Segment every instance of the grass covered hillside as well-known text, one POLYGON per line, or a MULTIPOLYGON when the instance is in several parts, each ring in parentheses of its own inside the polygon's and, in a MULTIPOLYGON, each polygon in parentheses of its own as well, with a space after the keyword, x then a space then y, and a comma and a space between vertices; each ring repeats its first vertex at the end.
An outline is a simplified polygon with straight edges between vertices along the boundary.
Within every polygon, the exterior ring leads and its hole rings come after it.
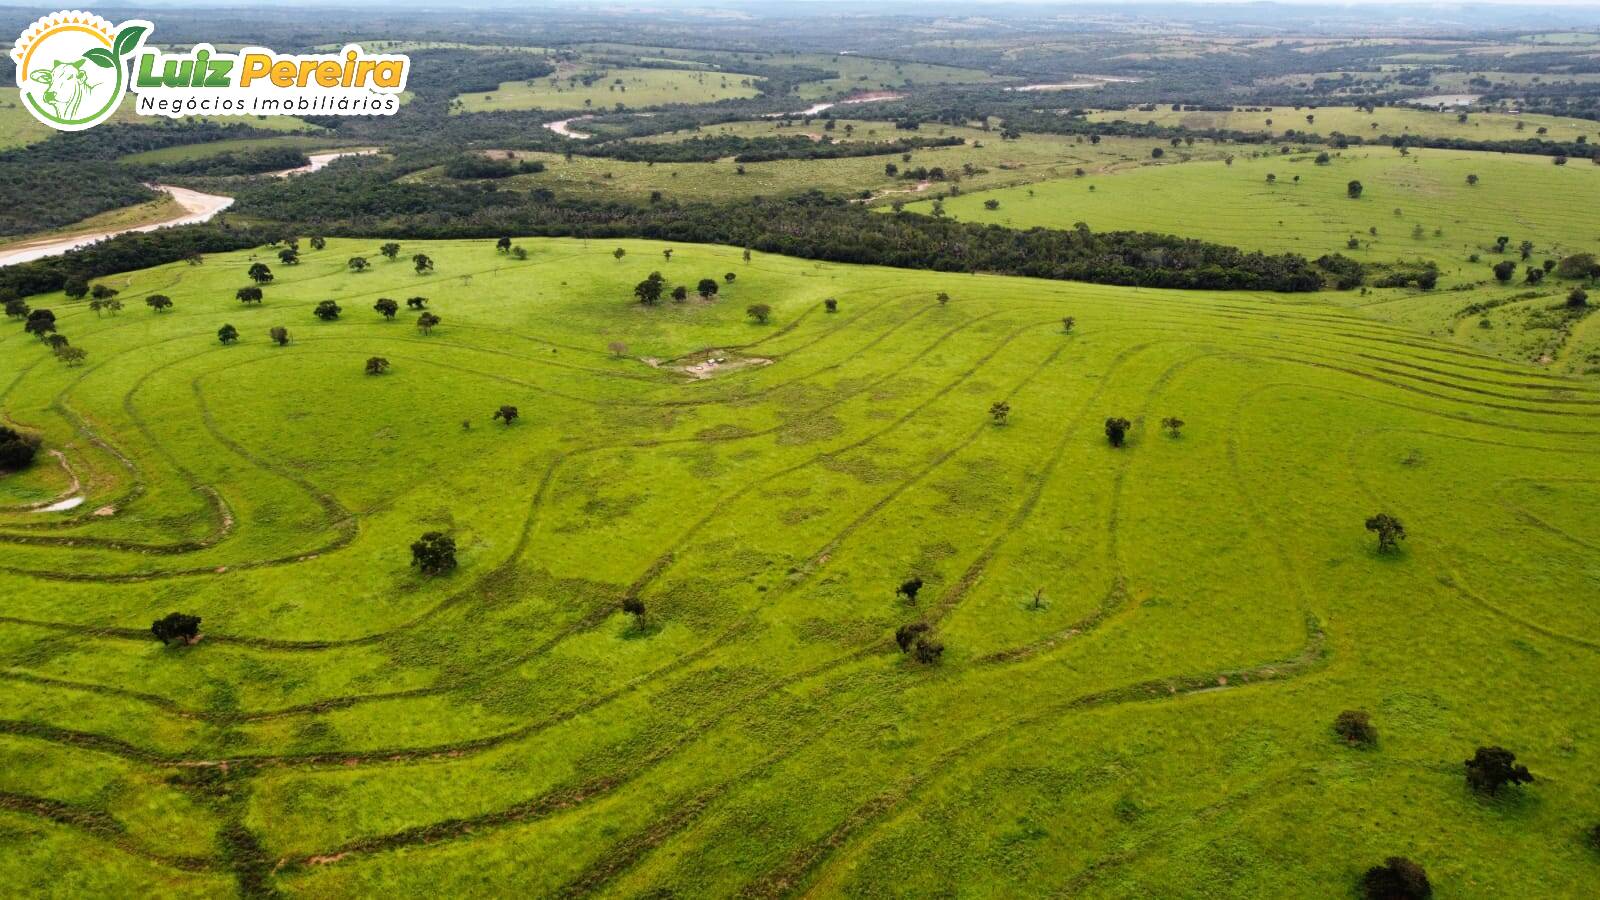
MULTIPOLYGON (((935 895, 963 886, 993 896, 1345 896, 1367 868, 1398 854, 1424 863, 1438 897, 1585 896, 1600 872, 1584 834, 1600 821, 1600 639, 1600 385, 1492 357, 1334 304, 1339 296, 1174 292, 824 264, 708 246, 566 240, 403 242, 392 262, 373 240, 332 239, 287 267, 269 247, 104 278, 124 308, 99 314, 58 294, 29 298, 87 358, 67 365, 13 320, 0 333, 0 410, 44 443, 33 467, 0 479, 0 680, 0 879, 20 894, 123 896, 935 895), (1536 781, 1491 795, 1468 789, 1462 761, 1487 744, 1512 749, 1536 781), (453 540, 455 565, 424 575, 411 546, 432 532, 453 540), (155 640, 150 623, 174 612, 200 617, 198 642, 155 640), (1342 710, 1368 712, 1376 742, 1355 747, 1332 730, 1342 710), (1397 550, 1381 553, 1364 523, 1381 512, 1405 525, 1397 550), (235 300, 254 261, 271 265, 260 304, 235 300), (1108 419, 1126 419, 1123 446, 1108 440, 1108 419)), ((1217 166, 1191 222, 1223 230, 1228 199, 1263 190, 1255 160, 1217 166)), ((1273 160, 1310 195, 1373 162, 1348 156, 1330 168, 1273 160)), ((1381 174, 1360 204, 1388 235, 1391 213, 1381 174)), ((1482 193, 1496 197, 1507 174, 1483 167, 1482 193)), ((1464 191, 1453 171, 1436 176, 1441 196, 1464 191)), ((1526 178, 1588 178, 1544 164, 1526 178)), ((1437 217, 1451 241, 1481 232, 1437 217)), ((1007 194, 996 216, 1020 215, 1027 202, 1007 194)))
POLYGON ((1474 141, 1501 141, 1537 138, 1566 143, 1582 137, 1589 141, 1600 140, 1600 123, 1590 120, 1550 115, 1468 111, 1440 111, 1399 106, 1375 108, 1371 113, 1353 106, 1295 107, 1260 107, 1224 111, 1173 110, 1168 106, 1149 111, 1139 109, 1097 111, 1088 115, 1089 121, 1150 123, 1198 130, 1215 129, 1283 135, 1287 131, 1325 135, 1337 132, 1370 140, 1378 136, 1456 138, 1474 141))
POLYGON ((1600 210, 1574 199, 1600 191, 1600 167, 1580 160, 1558 167, 1545 157, 1417 149, 1404 156, 1384 147, 1330 151, 1327 164, 1317 164, 1317 154, 1237 156, 1231 161, 1198 161, 1177 165, 1124 167, 1102 178, 1092 175, 908 203, 906 210, 931 214, 936 206, 950 217, 1018 228, 1069 228, 1082 221, 1097 231, 1128 229, 1175 233, 1246 248, 1316 257, 1337 252, 1369 264, 1438 265, 1440 291, 1390 290, 1340 294, 1341 304, 1372 304, 1370 313, 1410 326, 1478 344, 1483 350, 1574 371, 1600 371, 1600 319, 1582 310, 1562 310, 1573 286, 1595 291, 1593 279, 1562 279, 1557 271, 1531 285, 1525 269, 1579 254, 1600 252, 1600 210), (1496 279, 1492 266, 1509 260, 1515 271, 1505 284, 1496 279), (1363 186, 1358 199, 1348 196, 1351 180, 1363 186), (1522 242, 1530 242, 1528 259, 1522 259, 1522 242), (1501 236, 1508 238, 1504 253, 1496 249, 1501 236))

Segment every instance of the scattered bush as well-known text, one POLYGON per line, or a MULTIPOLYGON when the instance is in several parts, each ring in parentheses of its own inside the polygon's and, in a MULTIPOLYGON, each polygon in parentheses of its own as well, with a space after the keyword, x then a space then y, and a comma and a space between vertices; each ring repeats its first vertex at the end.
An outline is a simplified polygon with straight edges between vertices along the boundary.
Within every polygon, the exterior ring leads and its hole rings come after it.
POLYGON ((423 575, 436 575, 456 569, 456 545, 453 538, 441 532, 431 531, 425 533, 411 545, 412 563, 423 575))
POLYGON ((38 437, 18 431, 8 426, 0 425, 0 471, 13 472, 27 468, 33 462, 41 443, 38 437))
POLYGON ((153 622, 150 629, 153 635, 165 644, 169 645, 174 641, 181 641, 187 645, 195 643, 199 638, 200 617, 174 612, 153 622))
POLYGON ((1406 539, 1406 532, 1402 522, 1398 518, 1386 513, 1379 513, 1368 518, 1365 523, 1366 530, 1376 533, 1378 538, 1378 551, 1385 554, 1394 552, 1398 550, 1398 541, 1406 539))
POLYGON ((1534 777, 1526 767, 1515 762, 1515 754, 1502 747, 1478 747, 1473 757, 1465 762, 1467 783, 1476 791, 1496 796, 1500 788, 1508 784, 1533 783, 1534 777))
POLYGON ((1333 730, 1350 746, 1366 747, 1373 746, 1377 740, 1377 730, 1372 724, 1368 713, 1362 710, 1345 710, 1336 717, 1333 730))
POLYGON ((1432 896, 1432 889, 1422 866, 1404 857, 1388 857, 1383 865, 1370 868, 1362 880, 1362 894, 1365 900, 1426 900, 1432 896))

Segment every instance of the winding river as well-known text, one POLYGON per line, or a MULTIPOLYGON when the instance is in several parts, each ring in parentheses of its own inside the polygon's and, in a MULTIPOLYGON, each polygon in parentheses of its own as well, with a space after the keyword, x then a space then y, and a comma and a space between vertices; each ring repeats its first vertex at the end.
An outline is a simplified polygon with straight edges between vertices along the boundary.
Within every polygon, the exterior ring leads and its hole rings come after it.
POLYGON ((233 204, 235 198, 210 194, 170 185, 151 185, 154 189, 168 193, 176 201, 181 211, 157 221, 120 229, 84 232, 64 236, 33 239, 0 246, 0 267, 28 262, 63 253, 126 233, 155 231, 160 228, 192 224, 208 221, 233 204))

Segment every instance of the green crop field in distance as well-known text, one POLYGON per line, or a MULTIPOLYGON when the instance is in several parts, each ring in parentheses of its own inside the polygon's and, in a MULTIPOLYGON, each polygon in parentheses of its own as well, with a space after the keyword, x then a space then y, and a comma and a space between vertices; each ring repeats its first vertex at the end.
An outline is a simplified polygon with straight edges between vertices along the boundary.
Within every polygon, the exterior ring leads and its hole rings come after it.
POLYGON ((0 411, 60 453, 0 482, 0 680, 0 879, 18 894, 319 897, 358 895, 934 895, 967 884, 997 896, 1341 896, 1375 860, 1399 853, 1423 862, 1440 896, 1584 896, 1598 865, 1582 836, 1600 817, 1598 719, 1600 385, 1490 356, 1338 305, 1344 296, 1165 291, 841 265, 650 241, 517 240, 527 259, 495 252, 493 239, 403 243, 398 262, 378 257, 379 240, 333 239, 268 284, 259 307, 233 299, 265 247, 108 277, 127 309, 101 317, 59 295, 37 297, 88 362, 68 368, 13 322, 0 331, 0 411), (1461 762, 1486 743, 1512 748, 1539 780, 1491 800, 1466 789, 1461 762), (433 530, 455 538, 459 568, 430 578, 410 566, 410 542, 433 530), (653 269, 671 285, 714 279, 718 295, 641 307, 631 291, 653 269), (164 648, 146 629, 173 610, 202 616, 202 641, 164 648), (1373 749, 1347 747, 1330 728, 1343 709, 1367 709, 1380 735, 1373 749), (1379 511, 1400 517, 1409 533, 1397 554, 1379 554, 1362 523, 1379 511), (944 654, 923 664, 896 648, 896 628, 925 622, 944 654), (385 322, 372 303, 416 296, 443 320, 425 335, 411 310, 385 322), (1131 421, 1127 446, 1108 446, 1107 417, 1131 421), (722 373, 693 380, 680 365, 722 359, 722 373), (62 497, 84 502, 59 513, 22 508, 62 497), (344 309, 335 322, 312 315, 329 298, 344 309), (490 417, 507 403, 521 412, 509 427, 490 417))
POLYGON ((1600 121, 1534 114, 1489 113, 1469 112, 1465 122, 1458 121, 1459 112, 1416 109, 1398 106, 1377 108, 1372 114, 1354 107, 1296 107, 1282 106, 1251 111, 1174 111, 1163 106, 1151 112, 1135 109, 1122 111, 1104 110, 1091 113, 1087 119, 1099 122, 1123 121, 1202 129, 1218 129, 1283 135, 1287 130, 1324 135, 1336 132, 1370 139, 1380 135, 1455 138, 1486 141, 1496 141, 1538 138, 1553 141, 1573 141, 1581 136, 1590 141, 1600 140, 1600 121))
POLYGON ((740 51, 702 51, 608 43, 583 45, 588 52, 607 55, 630 53, 641 59, 662 59, 681 62, 752 63, 781 66, 810 67, 833 73, 831 78, 798 83, 794 97, 807 101, 847 96, 855 93, 889 91, 916 85, 1004 83, 1010 81, 979 69, 867 57, 849 53, 830 54, 740 51))
MULTIPOLYGON (((1121 168, 1104 177, 1088 176, 989 191, 972 191, 937 201, 947 216, 1014 227, 1070 228, 1080 221, 1099 231, 1134 230, 1173 233, 1255 250, 1299 253, 1310 258, 1336 252, 1370 263, 1437 261, 1443 294, 1410 290, 1341 295, 1346 303, 1371 304, 1371 313, 1440 335, 1451 334, 1491 352, 1580 372, 1600 369, 1600 318, 1554 313, 1575 283, 1549 277, 1534 287, 1525 283, 1524 267, 1582 252, 1600 253, 1600 211, 1573 200, 1600 191, 1600 167, 1580 160, 1558 167, 1547 157, 1415 149, 1404 157, 1389 148, 1335 150, 1326 166, 1315 164, 1315 154, 1236 156, 1231 166, 1220 160, 1121 168), (1506 258, 1518 263, 1515 278, 1502 286, 1490 268, 1506 258), (1357 201, 1346 195, 1349 180, 1361 181, 1364 191, 1357 201), (1523 262, 1518 248, 1524 239, 1533 243, 1530 259, 1523 262), (1510 237, 1507 254, 1493 252, 1498 236, 1510 237), (1468 311, 1484 301, 1496 306, 1485 314, 1468 311)), ((931 213, 935 201, 923 198, 907 204, 908 212, 931 213)))
POLYGON ((759 93, 755 77, 738 73, 656 68, 600 68, 592 71, 602 76, 591 84, 570 81, 568 77, 584 74, 582 70, 562 72, 529 81, 504 82, 494 92, 465 94, 457 98, 457 111, 464 112, 534 109, 567 110, 612 110, 619 103, 631 109, 677 104, 704 104, 726 99, 752 97, 759 93))

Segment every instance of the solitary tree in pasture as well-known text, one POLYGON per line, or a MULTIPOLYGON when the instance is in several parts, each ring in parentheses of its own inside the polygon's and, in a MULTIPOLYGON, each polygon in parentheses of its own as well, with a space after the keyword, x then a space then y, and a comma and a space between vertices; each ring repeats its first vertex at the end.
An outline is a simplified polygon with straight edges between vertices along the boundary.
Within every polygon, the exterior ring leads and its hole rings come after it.
POLYGON ((24 433, 5 425, 0 425, 0 472, 14 472, 23 470, 32 464, 40 446, 40 440, 33 435, 24 433))
POLYGON ((989 413, 995 425, 1004 425, 1008 418, 1010 410, 1009 403, 1003 400, 992 402, 989 413))
POLYGON ((1377 742, 1377 729, 1371 723, 1369 714, 1363 710, 1345 710, 1338 714, 1333 727, 1337 735, 1349 745, 1357 747, 1371 747, 1377 742))
POLYGON ((770 318, 771 313, 771 309, 769 305, 759 303, 748 306, 746 311, 748 316, 754 320, 758 324, 767 324, 770 318))
POLYGON ((1271 184, 1275 184, 1277 177, 1274 173, 1268 172, 1265 178, 1266 183, 1271 184))
POLYGON ((517 407, 510 405, 503 405, 493 414, 492 419, 502 421, 506 426, 510 426, 519 416, 519 411, 517 407))
POLYGON ((1466 177, 1466 183, 1470 186, 1476 186, 1479 182, 1479 176, 1475 174, 1468 174, 1466 177))
POLYGON ((1366 530, 1375 533, 1378 539, 1378 552, 1386 554, 1398 551, 1399 541, 1406 538, 1406 531, 1402 522, 1396 517, 1387 513, 1378 513, 1368 518, 1365 523, 1366 530))
POLYGON ((612 255, 617 261, 621 261, 626 254, 626 249, 619 247, 613 251, 612 255))
POLYGON ((496 245, 497 252, 502 253, 509 253, 513 242, 509 236, 503 236, 497 240, 496 245))
POLYGON ((1063 334, 1071 334, 1075 326, 1075 317, 1069 316, 1062 317, 1063 330, 1063 334))
POLYGON ((641 630, 645 628, 647 623, 647 611, 644 602, 636 596, 628 596, 623 599, 621 608, 624 613, 633 617, 635 628, 641 630))
POLYGON ((923 580, 918 576, 912 576, 901 583, 897 589, 896 594, 905 598, 908 603, 915 603, 918 595, 924 584, 923 580))
POLYGON ((715 279, 709 278, 702 278, 697 285, 697 293, 704 299, 709 299, 717 294, 719 290, 719 286, 715 279))
POLYGON ((731 284, 735 281, 737 277, 736 273, 732 272, 727 272, 724 276, 724 281, 729 284, 731 284))
POLYGON ((1362 183, 1358 180, 1350 180, 1347 185, 1347 196, 1352 199, 1359 199, 1362 195, 1364 189, 1362 183))
POLYGON ((83 365, 87 358, 87 351, 80 347, 64 346, 55 350, 55 357, 67 367, 77 367, 83 365))
POLYGON ((515 260, 522 261, 526 260, 528 257, 528 252, 520 245, 516 245, 511 248, 510 254, 515 260))
POLYGON ((174 304, 169 296, 162 294, 152 294, 145 298, 146 304, 153 310, 158 313, 163 312, 172 308, 174 304))
POLYGON ((615 358, 622 358, 627 354, 628 348, 627 344, 619 340, 612 341, 607 345, 610 352, 615 358))
POLYGON ((284 248, 278 252, 278 257, 283 265, 290 266, 299 264, 299 252, 293 248, 284 248))
POLYGON ((671 259, 674 252, 672 248, 665 248, 662 252, 665 261, 669 263, 671 259))
POLYGON ((824 306, 827 313, 836 313, 838 309, 838 302, 836 298, 826 298, 824 301, 824 306))
POLYGON ((1161 425, 1168 433, 1171 438, 1179 438, 1182 429, 1186 423, 1180 418, 1173 416, 1169 416, 1162 419, 1161 425))
POLYGON ((92 287, 90 294, 93 300, 102 301, 112 298, 118 295, 119 291, 104 284, 97 284, 92 287))
POLYGON ((1000 206, 1000 201, 997 199, 991 198, 985 200, 983 204, 986 210, 993 211, 997 210, 1000 206))
POLYGON ((1504 260, 1495 264, 1492 268, 1493 273, 1495 277, 1499 282, 1504 283, 1509 282, 1515 273, 1517 267, 1515 263, 1509 260, 1504 260))
POLYGON ((418 296, 407 298, 406 304, 408 309, 415 311, 425 309, 428 302, 427 298, 418 296))
POLYGON ((389 361, 385 358, 373 356, 366 361, 365 368, 365 373, 370 376, 378 375, 382 375, 389 369, 390 365, 389 361))
POLYGON ((1516 754, 1502 747, 1478 747, 1473 757, 1465 761, 1466 778, 1470 786, 1476 791, 1495 796, 1503 786, 1532 783, 1535 779, 1527 767, 1516 763, 1516 754))
POLYGON ((1131 422, 1125 418, 1117 417, 1112 417, 1105 420, 1104 429, 1107 439, 1112 447, 1119 448, 1124 446, 1127 431, 1131 428, 1131 422))
POLYGON ((401 248, 400 244, 393 242, 388 242, 381 245, 379 249, 382 256, 391 261, 396 260, 400 252, 401 248))
POLYGON ((399 304, 394 300, 390 298, 379 298, 374 304, 373 309, 378 312, 387 320, 393 320, 399 309, 399 304))
POLYGON ((233 344, 239 340, 239 333, 237 329, 230 324, 225 324, 218 329, 217 335, 219 340, 224 346, 233 344))
POLYGON ((24 300, 14 298, 6 301, 4 306, 6 317, 14 319, 24 319, 28 316, 30 309, 29 305, 24 300))
POLYGON ((249 278, 258 285, 263 285, 271 282, 274 277, 269 267, 265 263, 257 262, 251 265, 247 272, 249 278))
POLYGON ((239 288, 236 292, 236 300, 247 305, 252 303, 259 304, 262 302, 264 296, 260 287, 252 286, 239 288))
POLYGON ((322 321, 333 321, 338 319, 343 309, 332 299, 328 300, 320 301, 314 309, 314 315, 322 321))
POLYGON ((312 236, 309 240, 309 245, 312 250, 320 251, 326 247, 326 239, 321 236, 312 236))
POLYGON ((369 261, 364 257, 360 256, 350 257, 347 263, 348 268, 354 272, 359 273, 364 272, 369 266, 369 261))
POLYGON ((418 253, 413 256, 412 259, 416 273, 421 275, 434 269, 434 263, 426 254, 418 253))
POLYGON ((57 333, 48 335, 44 340, 45 345, 54 353, 59 356, 62 350, 70 346, 70 342, 68 338, 61 334, 57 333))
POLYGON ((1361 882, 1363 900, 1427 900, 1432 897, 1432 888, 1422 866, 1406 858, 1397 856, 1387 858, 1383 865, 1369 868, 1361 882))
POLYGON ((950 301, 949 293, 941 291, 936 296, 937 302, 942 306, 947 305, 950 301))
POLYGON ((425 311, 420 315, 416 321, 416 327, 424 335, 430 334, 432 330, 442 322, 442 317, 430 312, 425 311))
POLYGON ((679 303, 686 302, 688 295, 688 290, 686 286, 682 285, 678 285, 673 288, 671 295, 674 301, 679 303))
POLYGON ((436 531, 430 531, 425 533, 411 545, 412 563, 424 575, 438 575, 455 569, 457 565, 456 554, 456 543, 449 535, 436 531))
POLYGON ((269 330, 269 337, 275 344, 281 347, 286 346, 290 339, 288 329, 282 326, 275 326, 269 330))
POLYGON ((201 618, 197 616, 174 612, 153 622, 150 629, 153 635, 167 645, 177 641, 185 645, 191 645, 199 639, 201 618))
POLYGON ((906 624, 896 629, 895 640, 902 653, 907 653, 911 651, 918 638, 929 632, 930 627, 927 623, 919 621, 906 624))

